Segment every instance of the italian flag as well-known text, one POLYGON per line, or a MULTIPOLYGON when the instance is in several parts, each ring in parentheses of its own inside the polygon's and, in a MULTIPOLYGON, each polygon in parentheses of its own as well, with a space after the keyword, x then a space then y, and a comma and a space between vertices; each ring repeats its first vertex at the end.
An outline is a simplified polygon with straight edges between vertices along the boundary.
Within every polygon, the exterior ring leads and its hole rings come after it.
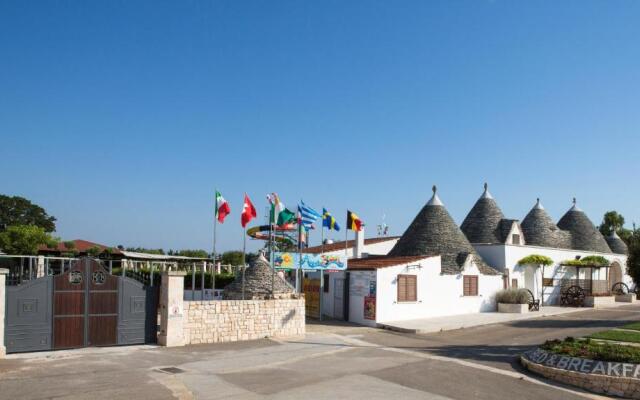
POLYGON ((216 197, 215 216, 220 223, 223 223, 226 216, 230 213, 230 209, 229 204, 220 193, 216 190, 216 197))
POLYGON ((280 200, 277 194, 273 193, 269 198, 271 205, 271 221, 275 222, 279 227, 294 220, 296 215, 286 207, 280 200))

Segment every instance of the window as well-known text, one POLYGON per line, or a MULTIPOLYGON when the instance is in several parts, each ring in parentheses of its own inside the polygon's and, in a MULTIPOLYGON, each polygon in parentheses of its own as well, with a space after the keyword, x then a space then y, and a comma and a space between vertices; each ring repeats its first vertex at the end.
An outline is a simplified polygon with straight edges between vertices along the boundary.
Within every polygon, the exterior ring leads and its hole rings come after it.
POLYGON ((503 289, 508 289, 509 283, 509 271, 510 270, 506 269, 503 276, 503 289))
POLYGON ((520 245, 520 235, 518 234, 513 234, 512 237, 512 244, 516 245, 520 245))
POLYGON ((398 302, 413 302, 417 301, 417 277, 414 275, 398 275, 397 280, 397 296, 398 302))
POLYGON ((552 287, 553 285, 553 278, 543 278, 543 286, 546 287, 552 287))
POLYGON ((324 292, 327 293, 329 292, 329 279, 330 275, 328 274, 324 274, 323 281, 324 288, 323 289, 324 292))
POLYGON ((466 296, 477 296, 478 294, 478 276, 474 276, 468 275, 463 277, 463 295, 466 296))
POLYGON ((512 278, 512 282, 511 287, 515 289, 516 288, 518 288, 518 280, 514 278, 513 280, 512 278))

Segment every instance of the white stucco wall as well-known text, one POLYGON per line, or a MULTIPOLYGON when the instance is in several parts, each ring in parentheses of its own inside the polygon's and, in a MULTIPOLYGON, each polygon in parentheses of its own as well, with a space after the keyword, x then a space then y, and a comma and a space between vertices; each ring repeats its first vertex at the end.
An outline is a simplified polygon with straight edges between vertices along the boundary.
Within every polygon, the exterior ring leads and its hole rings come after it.
MULTIPOLYGON (((531 254, 537 254, 549 257, 556 263, 552 266, 545 268, 544 277, 556 279, 588 279, 590 269, 582 269, 578 278, 575 267, 564 267, 558 266, 561 262, 574 259, 578 256, 583 257, 594 255, 599 255, 608 259, 611 263, 616 262, 620 264, 624 276, 623 280, 629 287, 633 287, 633 282, 626 270, 627 256, 617 254, 589 252, 567 249, 562 249, 520 245, 474 245, 476 250, 484 260, 495 268, 501 271, 509 270, 510 279, 518 279, 518 287, 525 287, 531 290, 538 299, 542 291, 542 273, 541 269, 528 266, 517 265, 519 260, 531 254)), ((544 287, 544 304, 554 304, 559 303, 560 287, 544 287)), ((606 280, 606 270, 602 268, 593 270, 593 280, 606 280)))
POLYGON ((444 275, 440 273, 440 257, 432 257, 410 265, 420 264, 422 268, 416 269, 403 265, 379 269, 377 275, 378 287, 377 310, 377 322, 382 323, 392 321, 415 319, 489 311, 496 311, 494 296, 495 292, 502 288, 502 279, 500 275, 496 276, 482 275, 473 264, 467 267, 461 274, 451 275, 444 275), (417 303, 397 303, 397 296, 396 277, 400 274, 417 274, 417 303), (478 275, 478 296, 463 296, 463 275, 478 275))

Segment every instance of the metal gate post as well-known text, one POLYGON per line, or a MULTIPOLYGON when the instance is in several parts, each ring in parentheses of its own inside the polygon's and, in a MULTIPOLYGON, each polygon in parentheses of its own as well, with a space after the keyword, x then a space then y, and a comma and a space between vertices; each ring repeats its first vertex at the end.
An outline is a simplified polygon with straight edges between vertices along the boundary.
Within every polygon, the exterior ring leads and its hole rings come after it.
POLYGON ((6 354, 5 339, 5 334, 4 330, 5 328, 5 304, 6 276, 10 271, 7 269, 0 269, 0 359, 4 358, 6 354))

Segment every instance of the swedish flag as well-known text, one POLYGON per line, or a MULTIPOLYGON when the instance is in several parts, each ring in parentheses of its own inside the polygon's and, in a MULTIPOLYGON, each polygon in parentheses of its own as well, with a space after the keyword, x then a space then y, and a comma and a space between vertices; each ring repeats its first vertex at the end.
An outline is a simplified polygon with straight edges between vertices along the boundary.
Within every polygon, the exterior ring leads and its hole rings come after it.
POLYGON ((322 222, 322 227, 326 227, 330 230, 334 230, 339 232, 340 228, 334 217, 325 209, 323 207, 322 222))

